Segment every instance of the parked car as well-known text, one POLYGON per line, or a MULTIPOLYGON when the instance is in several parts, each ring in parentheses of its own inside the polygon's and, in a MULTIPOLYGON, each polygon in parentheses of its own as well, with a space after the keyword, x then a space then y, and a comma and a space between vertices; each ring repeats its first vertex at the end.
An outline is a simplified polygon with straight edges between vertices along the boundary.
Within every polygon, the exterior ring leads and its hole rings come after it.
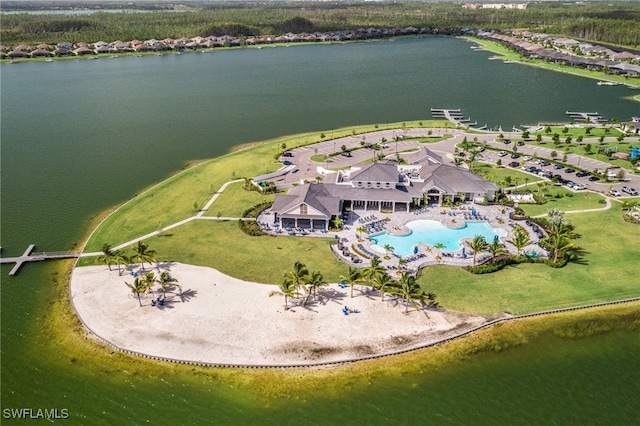
POLYGON ((501 157, 503 157, 507 155, 507 152, 505 151, 500 151, 498 155, 501 157))
POLYGON ((628 194, 633 196, 637 196, 638 195, 638 191, 634 188, 624 186, 620 189, 622 189, 622 191, 628 194))
POLYGON ((516 159, 520 157, 520 155, 516 153, 512 153, 514 154, 511 154, 511 158, 514 159, 516 159))
POLYGON ((345 151, 341 153, 342 156, 347 157, 352 157, 352 156, 351 152, 347 151, 345 151))
POLYGON ((523 156, 524 160, 529 161, 531 161, 533 157, 529 155, 528 155, 524 157, 523 156))
POLYGON ((587 188, 585 184, 579 183, 577 183, 573 185, 573 189, 576 190, 583 190, 587 188))
POLYGON ((519 167, 520 163, 515 161, 510 163, 509 162, 509 166, 514 168, 519 167))
POLYGON ((290 161, 287 160, 283 161, 283 165, 288 166, 294 164, 290 161))
POLYGON ((293 157, 293 154, 291 152, 287 151, 283 153, 282 156, 285 157, 293 157))
POLYGON ((583 171, 585 170, 581 171, 580 171, 576 173, 576 176, 579 177, 585 177, 590 175, 591 174, 587 171, 583 171))
POLYGON ((518 141, 517 144, 517 146, 523 146, 526 144, 522 141, 518 141))
POLYGON ((390 148, 389 147, 389 145, 385 143, 383 143, 380 145, 382 149, 390 148))
POLYGON ((609 189, 609 194, 613 196, 617 196, 616 197, 621 195, 619 191, 615 189, 611 189, 610 191, 609 189))
POLYGON ((503 143, 507 145, 511 143, 511 140, 509 139, 505 139, 504 138, 503 143))
POLYGON ((551 163, 545 160, 542 160, 538 163, 542 166, 549 166, 551 163))
POLYGON ((567 173, 574 173, 575 171, 576 170, 572 168, 568 168, 564 171, 567 173))
POLYGON ((589 181, 595 182, 593 181, 597 181, 600 179, 596 176, 591 176, 589 177, 589 181))
POLYGON ((554 168, 557 169, 563 169, 564 167, 564 165, 559 163, 555 163, 557 164, 554 164, 554 168))
POLYGON ((478 148, 479 153, 480 152, 484 152, 485 151, 485 147, 481 146, 478 148))

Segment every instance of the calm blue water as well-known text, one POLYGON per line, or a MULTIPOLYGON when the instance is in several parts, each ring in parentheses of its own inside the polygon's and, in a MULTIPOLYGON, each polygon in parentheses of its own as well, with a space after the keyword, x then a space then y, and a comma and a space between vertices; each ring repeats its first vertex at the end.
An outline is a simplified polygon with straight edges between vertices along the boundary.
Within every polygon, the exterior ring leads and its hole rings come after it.
POLYGON ((416 244, 428 244, 433 246, 441 242, 445 246, 442 250, 450 252, 460 250, 462 247, 460 240, 466 238, 472 238, 478 235, 482 235, 488 243, 493 240, 496 235, 500 236, 504 235, 504 231, 490 227, 486 222, 469 222, 462 228, 453 229, 445 227, 439 222, 434 220, 415 220, 405 225, 412 230, 411 234, 404 236, 395 236, 384 233, 370 238, 379 246, 381 251, 384 251, 384 246, 388 244, 393 247, 393 252, 398 255, 403 257, 414 253, 414 248, 416 244))

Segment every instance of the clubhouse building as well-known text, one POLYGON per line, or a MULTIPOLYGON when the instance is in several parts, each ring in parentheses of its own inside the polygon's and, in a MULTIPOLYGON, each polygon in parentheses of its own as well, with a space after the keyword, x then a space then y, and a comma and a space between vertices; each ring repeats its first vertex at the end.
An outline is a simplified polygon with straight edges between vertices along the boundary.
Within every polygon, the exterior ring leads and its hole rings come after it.
POLYGON ((442 158, 426 148, 422 148, 406 159, 406 164, 388 161, 374 163, 364 166, 353 166, 349 169, 325 175, 325 180, 335 176, 335 182, 311 183, 292 187, 286 195, 277 195, 271 209, 274 214, 274 221, 284 228, 299 228, 319 230, 327 230, 332 220, 341 216, 344 210, 370 212, 374 211, 391 212, 401 211, 408 212, 412 206, 429 205, 441 205, 447 201, 493 201, 498 186, 463 168, 443 164, 442 158))

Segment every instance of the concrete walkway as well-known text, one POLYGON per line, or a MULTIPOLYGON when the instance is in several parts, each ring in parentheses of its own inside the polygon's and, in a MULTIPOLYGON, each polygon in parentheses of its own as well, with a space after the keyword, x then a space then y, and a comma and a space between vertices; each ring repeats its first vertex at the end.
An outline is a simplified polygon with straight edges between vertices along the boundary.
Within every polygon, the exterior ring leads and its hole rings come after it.
MULTIPOLYGON (((601 208, 587 209, 565 211, 562 213, 569 214, 579 213, 594 212, 598 212, 607 210, 611 208, 611 198, 604 196, 605 202, 605 206, 601 208)), ((546 212, 545 214, 536 215, 531 217, 535 218, 541 218, 547 216, 546 212)))
MULTIPOLYGON (((172 224, 166 226, 142 236, 113 247, 113 250, 119 250, 127 247, 149 238, 159 235, 164 232, 181 226, 194 220, 212 220, 219 221, 242 220, 255 220, 250 218, 224 217, 215 217, 203 216, 204 214, 231 183, 242 182, 242 179, 236 179, 223 184, 217 192, 216 191, 202 209, 198 211, 196 215, 187 218, 172 224)), ((102 252, 90 252, 80 254, 80 257, 90 257, 102 255, 102 252)))

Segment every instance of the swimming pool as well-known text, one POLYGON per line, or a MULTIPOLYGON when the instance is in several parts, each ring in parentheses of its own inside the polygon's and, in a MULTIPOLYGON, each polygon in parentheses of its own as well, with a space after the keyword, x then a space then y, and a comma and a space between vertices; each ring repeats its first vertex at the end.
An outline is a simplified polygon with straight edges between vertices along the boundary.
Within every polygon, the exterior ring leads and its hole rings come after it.
POLYGON ((373 248, 377 248, 380 253, 385 253, 384 246, 388 244, 394 248, 393 251, 396 255, 403 257, 414 253, 414 246, 417 244, 427 244, 433 246, 441 242, 445 247, 441 250, 450 252, 460 250, 462 247, 460 240, 464 238, 472 238, 478 235, 482 235, 489 244, 498 235, 499 237, 506 236, 506 231, 490 227, 486 222, 469 222, 463 227, 455 229, 444 227, 439 221, 431 220, 416 220, 405 224, 412 231, 409 235, 401 236, 395 236, 384 233, 370 237, 375 244, 373 248))

